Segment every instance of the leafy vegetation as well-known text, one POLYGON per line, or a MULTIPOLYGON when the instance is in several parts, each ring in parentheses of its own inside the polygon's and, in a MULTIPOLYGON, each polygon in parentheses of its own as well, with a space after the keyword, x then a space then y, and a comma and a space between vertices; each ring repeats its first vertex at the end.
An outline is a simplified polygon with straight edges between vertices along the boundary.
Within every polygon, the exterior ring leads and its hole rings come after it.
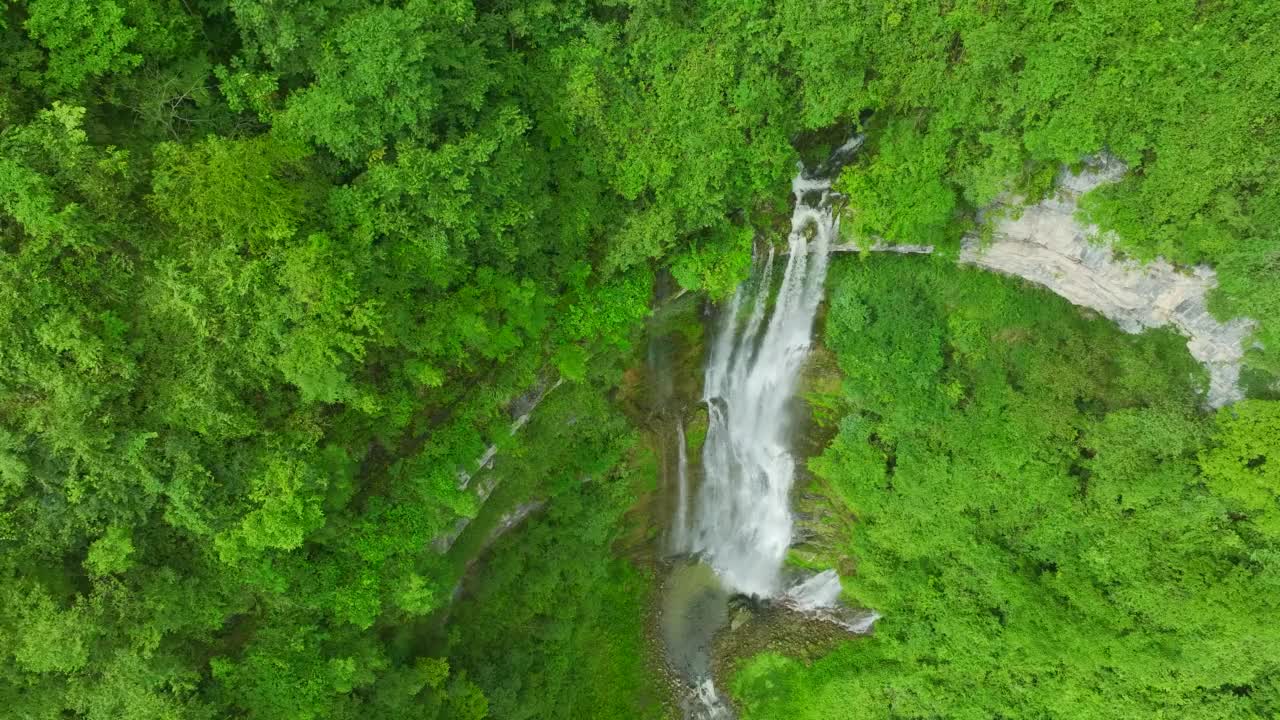
MULTIPOLYGON (((0 0, 0 705, 15 718, 246 718, 642 716, 654 709, 634 658, 644 577, 611 556, 621 518, 645 467, 610 401, 648 307, 655 275, 666 269, 684 289, 720 299, 746 274, 754 237, 778 226, 797 154, 858 128, 869 133, 866 151, 844 176, 854 235, 953 244, 978 208, 1003 192, 1041 193, 1058 165, 1106 148, 1131 164, 1129 178, 1088 198, 1088 211, 1136 254, 1218 265, 1217 311, 1259 319, 1256 371, 1276 371, 1280 334, 1277 61, 1274 4, 1129 0, 1021 3, 962 0, 755 1, 543 0, 0 0), (499 542, 440 639, 437 627, 483 535, 443 557, 432 546, 482 509, 476 482, 462 486, 494 445, 507 508, 535 498, 548 504, 523 535, 499 542), (509 431, 528 394, 564 380, 521 435, 509 431), (501 651, 520 623, 541 631, 515 652, 501 651)), ((1112 356, 1089 346, 1122 342, 1090 325, 1060 343, 1074 360, 1051 372, 1053 424, 1038 425, 1039 406, 1019 411, 1052 454, 1090 419, 1098 444, 1158 426, 1171 444, 1088 473, 1191 472, 1229 512, 1232 544, 1197 569, 1207 579, 1238 556, 1267 567, 1276 478, 1256 447, 1274 439, 1275 416, 1265 402, 1244 405, 1209 428, 1193 411, 1173 340, 1145 340, 1112 356)), ((867 380, 884 441, 965 401, 995 413, 1012 390, 948 378, 944 397, 923 392, 939 373, 983 352, 982 295, 969 295, 908 336, 858 340, 926 351, 888 356, 867 380)), ((1257 653, 1240 652, 1231 685, 1262 697, 1257 653)), ((1210 500, 1189 500, 1188 531, 1207 533, 1210 500)), ((1259 592, 1234 613, 1241 628, 1266 596, 1259 592)), ((1147 487, 1152 502, 1183 485, 1147 487)))
POLYGON ((560 396, 561 408, 547 407, 546 435, 524 439, 528 447, 540 454, 551 448, 564 447, 563 458, 518 458, 500 471, 514 483, 554 467, 552 482, 539 484, 542 491, 550 493, 545 509, 522 532, 503 538, 484 562, 450 619, 454 629, 451 655, 486 692, 491 716, 506 718, 586 717, 625 720, 666 717, 644 633, 650 592, 649 580, 628 561, 613 555, 626 526, 622 514, 635 504, 639 492, 650 489, 657 474, 655 462, 625 418, 597 395, 592 408, 590 392, 560 396))
POLYGON ((810 463, 818 482, 856 521, 851 531, 827 539, 857 564, 845 583, 846 600, 882 611, 874 638, 849 642, 809 668, 778 654, 757 655, 738 676, 734 686, 749 718, 830 718, 851 707, 866 718, 1110 717, 1265 718, 1280 709, 1280 638, 1269 619, 1277 615, 1277 505, 1270 460, 1280 453, 1276 401, 1250 400, 1209 417, 1200 413, 1195 390, 1205 379, 1175 348, 1180 339, 1160 333, 1132 337, 1041 292, 1026 291, 1013 281, 915 258, 879 258, 834 268, 825 336, 844 373, 844 388, 825 402, 839 431, 829 448, 810 463))

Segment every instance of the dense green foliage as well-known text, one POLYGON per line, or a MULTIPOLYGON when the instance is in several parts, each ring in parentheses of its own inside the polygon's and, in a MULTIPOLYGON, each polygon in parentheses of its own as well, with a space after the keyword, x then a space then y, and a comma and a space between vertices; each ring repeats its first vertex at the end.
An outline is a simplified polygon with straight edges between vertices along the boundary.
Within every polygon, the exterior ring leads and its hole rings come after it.
MULTIPOLYGON (((652 710, 631 658, 641 580, 610 555, 617 522, 644 466, 605 399, 628 362, 656 272, 666 268, 684 288, 724 297, 747 270, 753 236, 777 225, 796 155, 860 126, 871 134, 866 153, 844 177, 855 235, 953 244, 976 208, 1004 191, 1039 193, 1059 164, 1108 148, 1133 166, 1128 180, 1089 199, 1089 211, 1137 255, 1216 263, 1222 272, 1219 311, 1257 316, 1266 348, 1253 363, 1276 370, 1280 336, 1277 21, 1273 2, 894 0, 574 0, 0 0, 0 707, 15 718, 249 718, 639 716, 652 710), (468 535, 448 557, 431 548, 463 518, 497 519, 458 478, 496 443, 507 505, 546 499, 546 516, 501 545, 452 623, 458 641, 428 643, 473 552, 485 544, 468 535), (509 435, 522 394, 565 380, 529 437, 509 435), (543 626, 545 645, 503 655, 500 620, 543 626), (572 603, 548 597, 556 572, 572 603), (535 591, 526 608, 509 595, 516 585, 535 591), (580 689, 584 672, 609 680, 580 689)), ((1087 402, 1131 409, 1163 394, 1161 425, 1197 462, 1207 487, 1263 534, 1275 489, 1274 469, 1239 454, 1273 437, 1274 414, 1263 404, 1222 419, 1217 436, 1192 415, 1186 388, 1140 368, 1183 355, 1174 342, 1127 357, 1124 374, 1063 371, 1053 387, 1080 381, 1087 402)), ((936 405, 884 386, 883 416, 897 428, 936 405)), ((951 357, 898 358, 921 373, 951 357)), ((1046 425, 1049 448, 1072 423, 1046 425)))
POLYGON ((779 655, 760 655, 738 676, 735 688, 751 718, 988 718, 1273 717, 1280 707, 1280 566, 1275 460, 1280 457, 1280 401, 1250 400, 1211 416, 1200 414, 1195 388, 1205 382, 1168 334, 1125 336, 1101 318, 1085 318, 1064 302, 1001 278, 918 259, 879 258, 834 268, 825 336, 844 373, 844 390, 823 404, 837 409, 838 433, 828 450, 810 463, 820 485, 857 519, 853 531, 830 539, 857 562, 845 584, 847 599, 883 612, 874 638, 850 642, 808 668, 779 655))
POLYGON ((526 530, 504 537, 484 563, 450 619, 455 628, 451 655, 485 691, 493 718, 593 718, 627 720, 664 717, 644 637, 649 591, 648 581, 626 560, 614 557, 614 548, 625 544, 623 514, 657 475, 656 465, 618 410, 610 408, 599 395, 584 391, 550 398, 538 424, 521 443, 539 456, 514 458, 499 469, 505 483, 525 482, 550 468, 551 481, 539 483, 540 492, 548 494, 545 511, 530 521, 526 530))

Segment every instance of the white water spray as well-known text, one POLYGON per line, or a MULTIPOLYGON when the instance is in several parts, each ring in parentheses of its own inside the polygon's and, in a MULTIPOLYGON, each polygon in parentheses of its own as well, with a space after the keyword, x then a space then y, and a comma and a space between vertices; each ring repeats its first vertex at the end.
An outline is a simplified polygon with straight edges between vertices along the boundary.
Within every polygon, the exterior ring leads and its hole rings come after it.
POLYGON ((872 630, 880 614, 872 610, 858 610, 845 607, 839 602, 842 588, 838 574, 833 570, 826 570, 799 583, 787 590, 780 600, 781 603, 799 612, 808 614, 839 626, 854 634, 866 634, 872 630))
MULTIPOLYGON (((785 272, 771 312, 767 313, 774 256, 772 245, 754 273, 756 279, 738 288, 724 315, 705 370, 703 399, 708 408, 709 426, 703 453, 704 473, 689 550, 701 554, 733 591, 770 598, 780 591, 780 571, 793 534, 789 498, 796 466, 789 447, 787 410, 810 347, 813 320, 822 295, 828 260, 828 251, 838 223, 831 207, 830 177, 810 177, 802 170, 791 182, 795 200, 785 272), (749 312, 744 324, 739 315, 749 312)), ((839 151, 849 153, 861 143, 857 138, 839 151)))

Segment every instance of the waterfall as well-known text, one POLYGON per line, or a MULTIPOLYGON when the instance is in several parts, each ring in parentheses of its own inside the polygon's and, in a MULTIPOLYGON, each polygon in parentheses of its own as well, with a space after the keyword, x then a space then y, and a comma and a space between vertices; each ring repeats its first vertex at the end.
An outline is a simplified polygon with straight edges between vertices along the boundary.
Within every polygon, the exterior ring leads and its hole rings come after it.
POLYGON ((783 275, 775 297, 773 293, 776 252, 773 246, 755 255, 752 274, 723 309, 707 358, 702 399, 708 410, 708 429, 702 452, 703 473, 691 508, 683 423, 678 425, 677 501, 670 544, 675 552, 699 556, 703 562, 681 565, 671 574, 663 591, 662 633, 671 665, 689 684, 681 704, 686 720, 730 720, 734 713, 718 693, 711 675, 711 651, 716 633, 728 623, 727 601, 733 592, 774 599, 779 604, 835 623, 852 632, 868 633, 878 614, 847 611, 839 605, 840 581, 832 570, 785 590, 781 569, 793 537, 789 499, 796 468, 790 448, 788 413, 810 345, 813 322, 823 291, 830 248, 837 229, 830 180, 861 143, 859 136, 842 145, 817 172, 800 171, 791 183, 795 202, 783 275))
MULTIPOLYGON (((838 224, 831 206, 830 169, 815 176, 802 171, 791 182, 795 199, 785 271, 771 311, 769 307, 774 259, 772 245, 753 269, 752 279, 740 286, 724 311, 705 368, 703 400, 708 407, 709 425, 703 455, 704 478, 698 492, 696 514, 688 549, 701 555, 733 591, 770 598, 780 591, 780 571, 793 534, 789 498, 796 466, 789 447, 787 413, 801 369, 810 348, 813 320, 822 295, 830 246, 838 224)), ((861 144, 858 137, 838 150, 833 165, 861 144)))
POLYGON ((678 419, 676 427, 677 449, 677 503, 671 538, 671 546, 676 553, 687 551, 688 546, 688 507, 689 503, 688 492, 688 466, 686 440, 684 432, 683 421, 678 419))

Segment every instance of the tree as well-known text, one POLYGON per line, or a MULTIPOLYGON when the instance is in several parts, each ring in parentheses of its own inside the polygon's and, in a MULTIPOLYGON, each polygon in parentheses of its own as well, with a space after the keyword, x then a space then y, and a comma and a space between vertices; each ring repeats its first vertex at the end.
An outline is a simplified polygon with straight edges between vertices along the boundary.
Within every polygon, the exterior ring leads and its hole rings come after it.
POLYGON ((47 68, 43 75, 43 83, 53 92, 77 91, 88 79, 112 73, 124 73, 140 64, 143 57, 125 50, 136 35, 136 30, 124 23, 125 9, 111 0, 89 5, 69 0, 30 0, 25 26, 31 38, 39 42, 48 52, 47 68))
POLYGON ((1247 400, 1219 411, 1214 442, 1200 454, 1200 464, 1207 486, 1216 494, 1228 500, 1232 521, 1245 520, 1260 532, 1273 538, 1280 537, 1280 461, 1280 401, 1247 400))

